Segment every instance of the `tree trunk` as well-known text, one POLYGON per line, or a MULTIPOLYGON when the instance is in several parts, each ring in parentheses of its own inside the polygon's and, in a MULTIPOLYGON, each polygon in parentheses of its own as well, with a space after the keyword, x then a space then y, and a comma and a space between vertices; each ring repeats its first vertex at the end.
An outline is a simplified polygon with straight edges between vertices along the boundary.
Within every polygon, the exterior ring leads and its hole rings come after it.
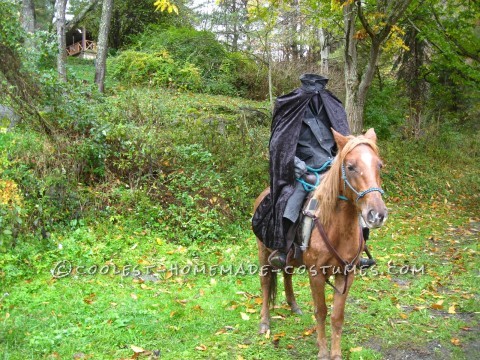
POLYGON ((390 13, 385 14, 386 21, 381 29, 375 29, 371 27, 363 13, 362 5, 361 1, 346 3, 343 8, 345 41, 345 63, 346 111, 351 131, 355 134, 359 133, 363 130, 364 116, 364 108, 367 94, 374 77, 376 67, 380 53, 381 45, 387 38, 391 32, 392 27, 405 12, 411 0, 393 1, 385 8, 377 8, 380 10, 390 8, 390 13), (355 37, 355 21, 358 15, 363 27, 371 40, 369 56, 366 66, 363 70, 363 75, 359 71, 357 57, 357 41, 355 37))
POLYGON ((345 49, 345 70, 344 68, 346 93, 345 108, 350 128, 353 134, 357 134, 363 125, 358 126, 363 122, 363 108, 360 109, 357 101, 359 84, 358 75, 358 68, 356 41, 358 41, 354 38, 355 28, 355 21, 356 15, 354 10, 356 5, 352 4, 346 5, 343 10, 344 16, 345 49))
POLYGON ((320 27, 319 32, 320 51, 321 65, 321 73, 326 76, 328 75, 329 71, 329 59, 330 47, 328 39, 328 34, 326 29, 320 27))
POLYGON ((34 5, 33 0, 23 0, 22 3, 22 8, 21 21, 23 29, 29 34, 33 34, 35 31, 35 9, 34 5))
POLYGON ((103 3, 102 13, 99 31, 99 35, 97 47, 98 49, 96 60, 95 73, 95 82, 98 86, 99 92, 104 92, 104 85, 106 70, 106 61, 108 49, 108 37, 112 14, 113 4, 113 0, 104 0, 103 3))
POLYGON ((58 48, 57 61, 57 70, 60 80, 65 82, 67 81, 66 66, 66 48, 65 25, 65 17, 67 0, 57 0, 55 6, 56 19, 57 35, 58 48))

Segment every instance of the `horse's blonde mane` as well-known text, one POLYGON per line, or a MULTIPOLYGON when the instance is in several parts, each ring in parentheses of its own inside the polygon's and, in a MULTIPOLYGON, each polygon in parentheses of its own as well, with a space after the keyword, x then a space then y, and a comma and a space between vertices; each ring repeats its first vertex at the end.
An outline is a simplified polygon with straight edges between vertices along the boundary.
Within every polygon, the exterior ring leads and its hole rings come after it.
POLYGON ((341 166, 346 156, 357 146, 363 144, 370 146, 378 156, 378 148, 375 142, 362 135, 357 137, 352 136, 348 136, 348 141, 340 152, 334 159, 330 169, 325 175, 315 191, 314 196, 318 201, 319 203, 316 215, 324 226, 327 226, 332 216, 331 216, 339 200, 341 181, 341 166))

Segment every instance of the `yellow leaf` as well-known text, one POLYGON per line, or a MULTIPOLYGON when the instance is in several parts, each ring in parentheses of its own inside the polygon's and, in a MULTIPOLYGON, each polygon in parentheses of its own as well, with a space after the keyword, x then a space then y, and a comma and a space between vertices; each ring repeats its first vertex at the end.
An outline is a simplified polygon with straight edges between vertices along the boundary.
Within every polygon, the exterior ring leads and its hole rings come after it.
POLYGON ((350 352, 359 352, 363 350, 363 348, 361 347, 356 347, 354 348, 350 348, 350 352))
POLYGON ((240 312, 241 318, 246 321, 248 321, 250 318, 246 313, 240 312))
POLYGON ((245 310, 247 311, 245 312, 250 313, 256 313, 256 311, 258 310, 249 308, 245 310))
POLYGON ((245 349, 249 347, 248 345, 244 344, 237 344, 238 347, 242 349, 245 349))
POLYGON ((400 316, 402 319, 407 319, 408 317, 408 315, 403 313, 401 313, 400 316))
POLYGON ((196 350, 201 351, 206 351, 207 349, 207 347, 203 344, 198 345, 200 346, 195 347, 196 350))
POLYGON ((456 346, 460 346, 460 340, 457 338, 452 338, 451 341, 452 344, 456 346))
POLYGON ((450 314, 456 314, 455 306, 456 304, 454 303, 449 307, 448 312, 450 314))
POLYGON ((131 295, 132 299, 137 300, 138 298, 136 294, 134 293, 129 294, 131 295))
POLYGON ((136 353, 142 353, 146 351, 142 348, 134 345, 131 345, 131 349, 136 353))

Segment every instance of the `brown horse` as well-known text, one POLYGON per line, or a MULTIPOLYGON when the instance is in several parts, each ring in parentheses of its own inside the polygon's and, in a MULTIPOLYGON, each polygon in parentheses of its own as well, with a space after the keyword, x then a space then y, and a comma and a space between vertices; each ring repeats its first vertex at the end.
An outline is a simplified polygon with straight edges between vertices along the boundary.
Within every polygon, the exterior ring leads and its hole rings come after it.
MULTIPOLYGON (((372 128, 362 136, 355 137, 351 136, 345 137, 334 131, 334 136, 339 153, 313 195, 319 200, 319 207, 316 213, 315 227, 312 233, 308 249, 303 252, 303 262, 308 272, 314 304, 314 310, 317 326, 318 359, 341 359, 341 336, 344 317, 345 302, 355 275, 355 266, 364 247, 364 242, 359 224, 359 215, 369 228, 376 228, 383 225, 387 217, 387 210, 382 199, 383 192, 380 187, 380 170, 382 165, 376 144, 376 134, 372 128), (330 355, 328 350, 325 329, 327 310, 325 299, 325 286, 332 273, 335 277, 334 285, 335 291, 331 318, 332 334, 330 355)), ((268 258, 272 251, 264 246, 257 238, 260 264, 262 271, 260 275, 263 297, 263 303, 261 313, 260 333, 266 333, 270 327, 269 305, 274 301, 276 290, 276 273, 268 263, 268 258)), ((292 285, 292 272, 283 270, 286 299, 294 313, 302 314, 294 296, 292 285)), ((265 189, 255 202, 255 209, 268 193, 269 189, 265 189)), ((302 265, 298 262, 288 262, 286 270, 302 265)))

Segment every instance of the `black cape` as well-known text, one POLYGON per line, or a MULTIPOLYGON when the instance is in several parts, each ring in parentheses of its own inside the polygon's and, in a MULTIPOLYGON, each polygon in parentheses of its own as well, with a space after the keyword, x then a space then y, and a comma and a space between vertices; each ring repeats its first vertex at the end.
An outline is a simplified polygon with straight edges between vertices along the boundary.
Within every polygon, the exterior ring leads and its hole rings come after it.
POLYGON ((300 77, 303 86, 291 92, 277 98, 274 109, 269 147, 270 159, 270 192, 258 207, 252 219, 252 227, 255 234, 269 249, 283 249, 286 243, 283 216, 287 201, 294 191, 295 185, 294 159, 300 131, 306 108, 314 95, 319 94, 321 99, 319 107, 323 104, 332 126, 338 132, 346 136, 350 133, 345 111, 340 100, 329 91, 325 89, 328 79, 314 74, 305 74, 300 77))

